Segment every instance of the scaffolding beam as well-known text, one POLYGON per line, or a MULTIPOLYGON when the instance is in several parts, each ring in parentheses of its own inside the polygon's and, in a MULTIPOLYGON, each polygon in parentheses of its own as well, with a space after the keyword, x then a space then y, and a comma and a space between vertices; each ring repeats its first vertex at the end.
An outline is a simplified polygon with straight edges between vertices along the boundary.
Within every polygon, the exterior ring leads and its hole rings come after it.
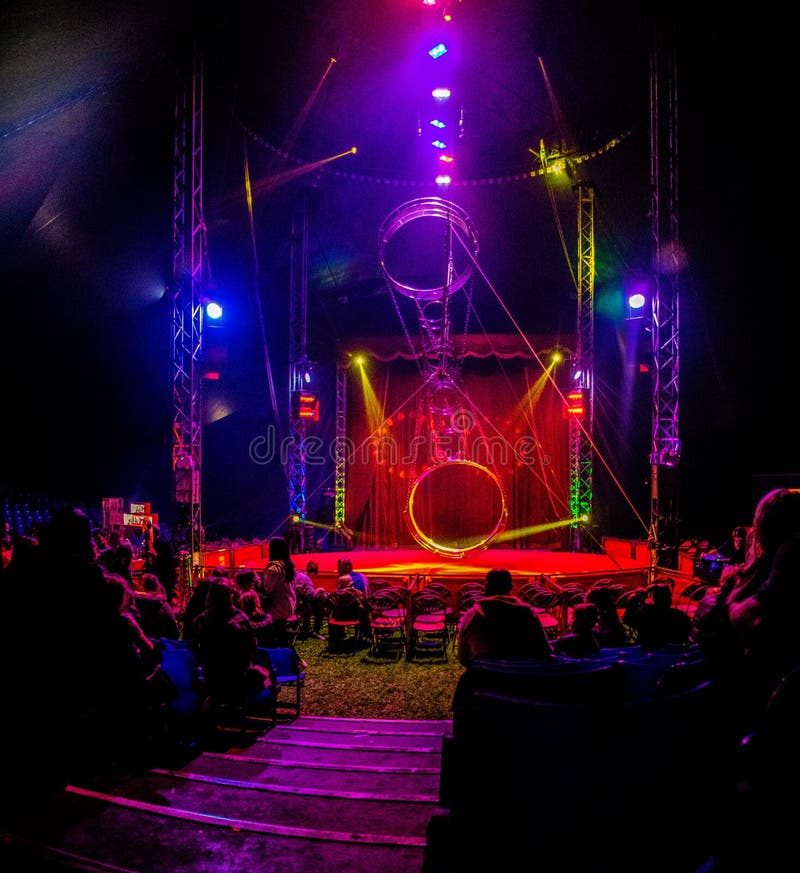
POLYGON ((678 216, 678 112, 676 63, 674 51, 665 49, 657 34, 651 56, 650 79, 650 140, 652 267, 653 282, 652 313, 653 374, 652 403, 650 543, 654 556, 663 545, 677 543, 678 508, 676 476, 666 472, 678 466, 681 454, 679 431, 679 283, 682 264, 678 216))
POLYGON ((307 353, 308 248, 309 196, 308 191, 304 190, 301 202, 294 209, 292 215, 289 316, 289 437, 288 472, 290 544, 295 551, 305 551, 305 540, 307 509, 306 502, 306 423, 300 416, 296 399, 307 386, 304 380, 309 368, 307 353))
POLYGON ((177 551, 187 553, 194 564, 199 564, 203 538, 201 504, 202 436, 201 372, 200 367, 202 324, 201 294, 205 248, 203 214, 203 74, 201 57, 193 50, 190 75, 179 80, 175 108, 173 234, 172 388, 173 404, 172 463, 173 486, 172 493, 174 518, 172 536, 177 551))
MULTIPOLYGON (((569 423, 570 507, 572 518, 591 517, 593 505, 593 448, 592 441, 594 413, 593 392, 594 342, 594 292, 595 270, 594 221, 594 189, 588 182, 576 185, 578 204, 577 341, 574 372, 579 374, 572 387, 582 392, 583 415, 571 415, 569 423)), ((570 529, 572 550, 582 551, 583 520, 572 525, 570 529)))

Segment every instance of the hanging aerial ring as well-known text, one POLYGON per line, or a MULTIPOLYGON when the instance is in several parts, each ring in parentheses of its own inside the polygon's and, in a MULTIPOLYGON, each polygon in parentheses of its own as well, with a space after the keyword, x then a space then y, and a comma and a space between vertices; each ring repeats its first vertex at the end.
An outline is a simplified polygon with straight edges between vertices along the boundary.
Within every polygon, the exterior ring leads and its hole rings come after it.
POLYGON ((447 294, 451 295, 461 289, 469 280, 473 271, 473 259, 478 253, 477 233, 472 221, 462 208, 451 202, 438 197, 426 197, 409 201, 396 208, 384 221, 379 230, 379 258, 381 268, 386 280, 393 289, 405 296, 421 301, 441 300, 445 291, 445 285, 434 287, 417 287, 403 282, 391 274, 386 262, 387 246, 396 233, 406 224, 420 218, 429 218, 440 219, 458 228, 462 233, 468 242, 472 256, 447 287, 447 294))
POLYGON ((475 462, 466 460, 448 460, 426 469, 417 479, 411 489, 406 510, 408 524, 413 537, 421 546, 435 553, 461 558, 468 551, 486 547, 491 540, 504 529, 507 521, 507 510, 504 492, 499 478, 488 468, 475 462))

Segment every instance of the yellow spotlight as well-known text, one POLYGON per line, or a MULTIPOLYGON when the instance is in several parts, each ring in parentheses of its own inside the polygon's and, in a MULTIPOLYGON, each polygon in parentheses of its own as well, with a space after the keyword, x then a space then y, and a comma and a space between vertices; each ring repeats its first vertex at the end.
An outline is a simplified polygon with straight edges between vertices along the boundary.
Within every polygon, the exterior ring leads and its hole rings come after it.
POLYGON ((357 147, 353 146, 350 151, 352 154, 356 154, 357 152, 357 147))
POLYGON ((353 363, 359 366, 363 366, 366 362, 366 357, 362 354, 358 354, 353 357, 353 363))

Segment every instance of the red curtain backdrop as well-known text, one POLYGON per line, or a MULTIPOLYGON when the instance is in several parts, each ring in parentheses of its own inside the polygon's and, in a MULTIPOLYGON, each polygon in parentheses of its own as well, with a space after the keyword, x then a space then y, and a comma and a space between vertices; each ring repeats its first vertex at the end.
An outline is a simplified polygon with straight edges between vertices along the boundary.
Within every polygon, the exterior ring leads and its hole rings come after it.
POLYGON ((420 542, 409 523, 409 497, 414 488, 413 519, 424 538, 472 548, 486 538, 507 548, 539 548, 564 544, 567 527, 534 532, 529 529, 569 518, 569 467, 568 424, 561 392, 543 374, 541 362, 549 349, 562 344, 551 337, 481 336, 456 337, 457 391, 448 395, 454 402, 443 417, 430 402, 417 341, 410 347, 404 338, 381 338, 349 343, 341 352, 343 361, 358 352, 367 358, 363 370, 353 363, 347 371, 347 412, 346 523, 354 532, 357 547, 378 548, 408 547, 420 542), (431 438, 431 431, 440 435, 446 430, 444 441, 431 438))

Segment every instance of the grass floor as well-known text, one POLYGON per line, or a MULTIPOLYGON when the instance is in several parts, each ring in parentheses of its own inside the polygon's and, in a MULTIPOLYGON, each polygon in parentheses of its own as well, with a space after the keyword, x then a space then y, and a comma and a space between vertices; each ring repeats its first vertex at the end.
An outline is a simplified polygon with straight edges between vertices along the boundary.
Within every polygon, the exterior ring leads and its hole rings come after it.
POLYGON ((361 648, 351 653, 329 654, 326 641, 312 638, 295 642, 297 651, 308 664, 302 700, 302 714, 335 717, 404 719, 446 719, 451 717, 451 704, 457 680, 463 671, 451 649, 446 662, 426 655, 412 661, 371 657, 367 648, 361 648))

